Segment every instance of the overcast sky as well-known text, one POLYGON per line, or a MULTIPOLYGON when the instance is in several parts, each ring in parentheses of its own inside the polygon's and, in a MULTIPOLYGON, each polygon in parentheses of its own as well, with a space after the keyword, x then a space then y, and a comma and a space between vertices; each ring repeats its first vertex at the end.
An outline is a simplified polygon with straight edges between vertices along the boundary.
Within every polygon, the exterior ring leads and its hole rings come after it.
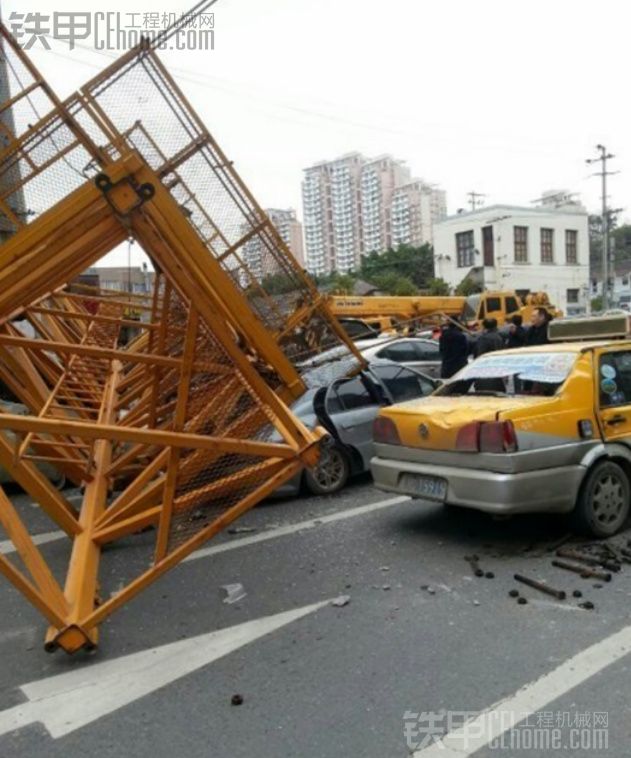
MULTIPOLYGON (((367 0, 219 0, 215 5, 215 51, 167 51, 160 54, 206 123, 264 207, 296 207, 301 215, 300 186, 303 167, 356 149, 369 155, 389 153, 407 161, 413 173, 446 189, 449 213, 466 205, 469 190, 486 193, 488 203, 528 204, 547 189, 566 188, 579 193, 591 211, 598 209, 600 185, 584 162, 600 141, 617 156, 611 167, 622 172, 610 179, 611 203, 631 219, 631 162, 628 93, 628 36, 631 8, 619 2, 488 0, 389 0, 388 4, 367 0)), ((62 98, 108 63, 107 55, 83 47, 70 51, 64 43, 52 41, 50 52, 34 46, 30 55, 62 98)), ((164 0, 110 0, 107 5, 90 4, 91 11, 120 11, 125 26, 130 12, 182 12, 190 8, 164 0)), ((84 11, 85 1, 3 0, 3 18, 8 21, 11 12, 84 11)), ((81 44, 93 47, 93 37, 81 44)))

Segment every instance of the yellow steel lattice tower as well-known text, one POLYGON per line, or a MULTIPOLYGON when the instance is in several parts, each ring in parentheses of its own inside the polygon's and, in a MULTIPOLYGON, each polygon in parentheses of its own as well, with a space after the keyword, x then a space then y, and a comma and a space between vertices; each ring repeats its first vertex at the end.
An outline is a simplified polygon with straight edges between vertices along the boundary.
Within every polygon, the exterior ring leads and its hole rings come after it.
POLYGON ((0 488, 0 523, 16 548, 12 556, 0 555, 0 570, 50 622, 45 646, 70 652, 97 644, 97 627, 108 615, 308 464, 315 464, 323 431, 306 429, 287 407, 310 383, 357 369, 360 360, 321 296, 305 276, 235 170, 149 46, 130 51, 62 103, 2 25, 0 33, 6 80, 0 114, 0 244, 0 379, 26 408, 26 414, 0 412, 0 462, 69 538, 66 580, 62 587, 29 533, 22 515, 0 488), (71 284, 80 273, 126 239, 135 239, 151 259, 156 273, 151 295, 105 291, 71 284), (134 535, 146 547, 149 567, 114 589, 103 580, 101 546, 134 535), (249 265, 244 252, 254 239, 284 285, 284 295, 274 296, 249 265), (43 463, 51 464, 82 490, 82 501, 77 508, 40 472, 43 463), (333 347, 339 360, 305 372, 299 368, 333 347))

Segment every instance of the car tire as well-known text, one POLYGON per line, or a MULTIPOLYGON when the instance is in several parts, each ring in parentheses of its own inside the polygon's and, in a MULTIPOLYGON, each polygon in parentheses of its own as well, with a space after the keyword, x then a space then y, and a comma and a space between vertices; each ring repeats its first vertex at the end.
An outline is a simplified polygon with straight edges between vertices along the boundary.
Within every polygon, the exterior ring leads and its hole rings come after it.
POLYGON ((600 538, 611 537, 625 524, 629 514, 631 487, 628 476, 620 465, 611 461, 601 461, 593 466, 588 473, 581 488, 573 514, 573 522, 578 531, 600 538))
POLYGON ((345 486, 350 474, 350 465, 349 458, 339 445, 332 445, 322 448, 320 459, 316 467, 305 470, 305 485, 310 492, 316 495, 333 494, 339 491, 345 486))

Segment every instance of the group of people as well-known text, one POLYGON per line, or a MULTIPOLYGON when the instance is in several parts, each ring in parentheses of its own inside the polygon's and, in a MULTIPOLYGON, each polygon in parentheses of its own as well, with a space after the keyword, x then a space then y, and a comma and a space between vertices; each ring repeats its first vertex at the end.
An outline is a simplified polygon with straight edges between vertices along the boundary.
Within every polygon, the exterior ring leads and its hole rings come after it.
POLYGON ((496 319, 488 318, 483 321, 483 331, 476 340, 470 340, 460 326, 457 320, 451 319, 442 330, 439 340, 439 346, 442 359, 441 378, 450 378, 466 365, 470 355, 477 357, 485 353, 506 348, 516 348, 528 346, 548 344, 548 325, 552 317, 544 307, 534 309, 530 327, 524 328, 521 315, 515 315, 510 319, 508 332, 504 334, 500 333, 496 319))

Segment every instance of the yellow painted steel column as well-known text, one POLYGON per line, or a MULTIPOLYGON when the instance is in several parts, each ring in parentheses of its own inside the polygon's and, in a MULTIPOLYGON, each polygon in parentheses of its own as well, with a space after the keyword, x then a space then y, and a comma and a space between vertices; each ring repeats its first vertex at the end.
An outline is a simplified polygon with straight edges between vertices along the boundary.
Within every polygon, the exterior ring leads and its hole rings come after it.
MULTIPOLYGON (((108 482, 107 472, 111 464, 112 452, 112 440, 98 439, 94 446, 94 478, 86 487, 79 519, 82 532, 74 541, 65 587, 65 595, 70 608, 64 629, 49 628, 46 640, 46 649, 54 649, 59 646, 69 653, 75 652, 83 647, 92 647, 97 644, 98 630, 94 627, 89 630, 82 629, 82 621, 94 611, 97 592, 97 581, 101 547, 94 539, 97 521, 107 508, 108 482)), ((106 388, 99 423, 104 424, 114 423, 117 388, 122 369, 122 362, 114 360, 111 364, 111 373, 106 388)))

